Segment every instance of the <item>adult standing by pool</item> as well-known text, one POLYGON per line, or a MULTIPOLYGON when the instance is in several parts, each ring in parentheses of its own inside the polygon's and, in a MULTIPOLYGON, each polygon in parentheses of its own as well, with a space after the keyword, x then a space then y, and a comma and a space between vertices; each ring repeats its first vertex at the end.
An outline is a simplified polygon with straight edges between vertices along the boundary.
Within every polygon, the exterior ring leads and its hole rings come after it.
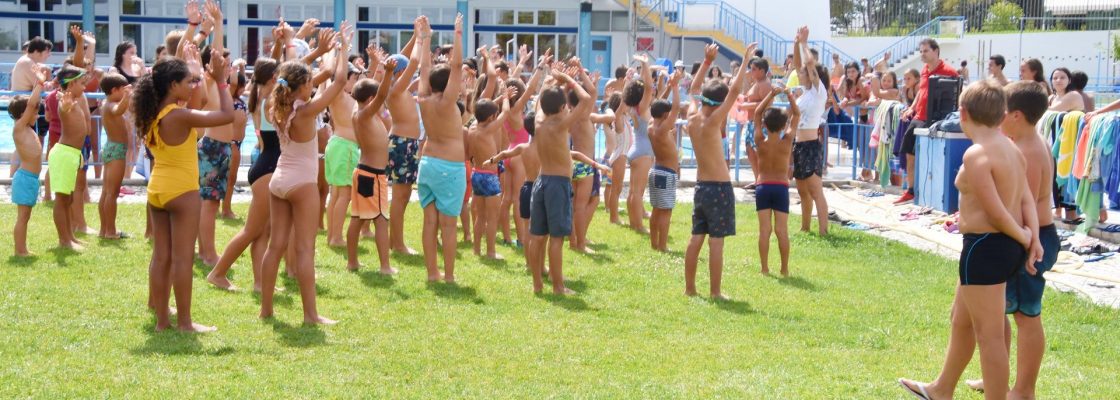
POLYGON ((922 69, 919 83, 918 92, 911 106, 902 114, 902 119, 910 121, 903 137, 902 152, 906 157, 906 165, 908 190, 894 204, 899 204, 911 201, 916 197, 915 184, 915 129, 928 127, 928 110, 927 105, 929 93, 929 78, 933 75, 957 77, 957 71, 940 59, 940 49, 938 43, 933 38, 925 38, 919 44, 919 49, 921 60, 925 64, 922 69))

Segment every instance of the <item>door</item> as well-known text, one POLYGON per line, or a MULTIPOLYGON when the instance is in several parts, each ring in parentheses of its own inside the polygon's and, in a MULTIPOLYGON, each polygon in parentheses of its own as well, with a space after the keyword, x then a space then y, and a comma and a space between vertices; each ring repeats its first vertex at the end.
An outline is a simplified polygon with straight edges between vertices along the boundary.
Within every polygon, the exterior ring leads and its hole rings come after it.
POLYGON ((602 77, 598 84, 600 93, 603 92, 605 84, 613 75, 611 65, 611 36, 591 36, 591 53, 590 51, 591 60, 585 61, 591 71, 599 71, 602 77))

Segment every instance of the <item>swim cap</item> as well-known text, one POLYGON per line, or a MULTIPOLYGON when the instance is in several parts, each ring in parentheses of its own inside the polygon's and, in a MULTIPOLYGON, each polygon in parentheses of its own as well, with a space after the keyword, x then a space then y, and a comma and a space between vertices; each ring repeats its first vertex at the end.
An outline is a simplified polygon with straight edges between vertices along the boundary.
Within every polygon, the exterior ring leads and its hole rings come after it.
POLYGON ((408 66, 409 62, 409 58, 401 54, 394 54, 388 58, 397 62, 396 66, 394 70, 394 74, 398 74, 405 70, 408 66))

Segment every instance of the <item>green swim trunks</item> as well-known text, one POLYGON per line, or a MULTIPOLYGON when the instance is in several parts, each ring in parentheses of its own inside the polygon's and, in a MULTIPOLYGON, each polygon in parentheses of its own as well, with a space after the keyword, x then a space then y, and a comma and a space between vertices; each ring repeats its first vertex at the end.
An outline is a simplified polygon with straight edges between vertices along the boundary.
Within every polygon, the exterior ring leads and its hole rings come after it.
POLYGON ((101 161, 103 164, 107 164, 113 161, 124 160, 127 152, 127 147, 125 144, 107 140, 101 152, 101 161))
POLYGON ((50 183, 53 192, 68 195, 73 193, 75 189, 77 173, 79 169, 82 165, 83 161, 82 153, 79 149, 59 143, 52 147, 48 155, 48 168, 50 176, 50 183))
POLYGON ((360 149, 357 143, 338 136, 332 136, 329 140, 325 150, 324 171, 327 183, 332 186, 349 186, 352 184, 353 172, 357 166, 360 155, 360 149))

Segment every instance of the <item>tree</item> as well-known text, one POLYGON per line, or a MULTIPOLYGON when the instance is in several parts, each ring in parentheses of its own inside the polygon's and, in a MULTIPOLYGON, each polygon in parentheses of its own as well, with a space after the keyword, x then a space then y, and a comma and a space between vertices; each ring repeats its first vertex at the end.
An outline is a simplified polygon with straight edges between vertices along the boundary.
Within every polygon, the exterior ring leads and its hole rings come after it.
POLYGON ((1002 0, 990 6, 987 12, 982 29, 985 32, 991 32, 1012 31, 1017 30, 1019 21, 1023 16, 1023 9, 1017 4, 1012 3, 1002 0))

